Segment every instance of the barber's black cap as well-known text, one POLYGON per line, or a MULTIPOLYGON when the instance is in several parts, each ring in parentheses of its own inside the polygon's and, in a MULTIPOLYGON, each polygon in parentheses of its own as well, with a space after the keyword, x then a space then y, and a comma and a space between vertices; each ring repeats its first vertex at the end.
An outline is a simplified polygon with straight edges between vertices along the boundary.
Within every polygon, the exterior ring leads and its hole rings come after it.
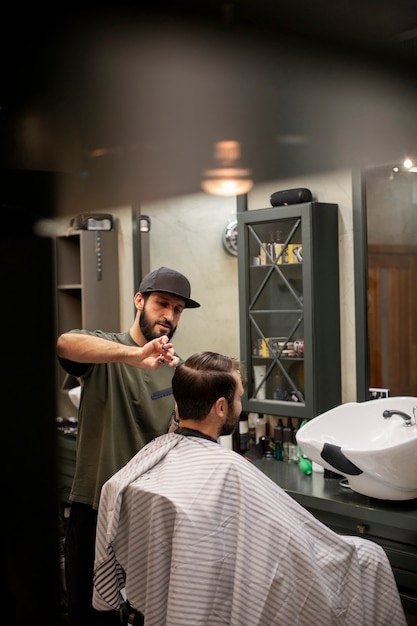
POLYGON ((169 293, 182 299, 185 303, 185 308, 195 308, 200 307, 200 304, 190 298, 191 292, 191 288, 190 283, 184 275, 175 270, 163 266, 158 269, 151 272, 144 277, 139 287, 138 291, 143 294, 156 291, 169 293))

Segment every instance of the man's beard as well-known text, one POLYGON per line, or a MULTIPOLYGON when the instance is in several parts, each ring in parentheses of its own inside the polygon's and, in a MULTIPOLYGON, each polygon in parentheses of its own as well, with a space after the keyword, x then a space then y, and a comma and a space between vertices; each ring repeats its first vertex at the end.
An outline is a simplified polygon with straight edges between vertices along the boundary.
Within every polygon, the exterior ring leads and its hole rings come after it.
POLYGON ((223 425, 220 433, 219 436, 224 436, 233 434, 236 428, 239 421, 239 416, 241 415, 234 415, 231 419, 229 415, 223 425))
MULTIPOLYGON (((155 332, 155 325, 150 322, 146 315, 146 306, 144 306, 141 312, 139 319, 139 326, 141 331, 147 342, 148 342, 165 334, 164 332, 155 332)), ((170 331, 167 335, 170 341, 173 336, 177 328, 172 326, 170 331)))

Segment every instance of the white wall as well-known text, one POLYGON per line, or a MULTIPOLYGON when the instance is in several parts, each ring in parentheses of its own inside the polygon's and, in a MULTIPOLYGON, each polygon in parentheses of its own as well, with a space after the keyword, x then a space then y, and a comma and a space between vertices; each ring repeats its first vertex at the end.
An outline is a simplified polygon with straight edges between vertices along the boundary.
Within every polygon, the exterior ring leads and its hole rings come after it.
POLYGON ((197 351, 210 350, 221 352, 239 358, 239 326, 237 257, 229 254, 224 247, 222 239, 227 223, 236 216, 236 198, 219 198, 202 193, 179 197, 171 200, 154 202, 142 206, 141 213, 151 216, 150 260, 152 269, 164 265, 175 268, 185 274, 190 281, 192 289, 192 297, 201 304, 201 308, 184 310, 175 338, 175 343, 178 353, 184 358, 197 351))

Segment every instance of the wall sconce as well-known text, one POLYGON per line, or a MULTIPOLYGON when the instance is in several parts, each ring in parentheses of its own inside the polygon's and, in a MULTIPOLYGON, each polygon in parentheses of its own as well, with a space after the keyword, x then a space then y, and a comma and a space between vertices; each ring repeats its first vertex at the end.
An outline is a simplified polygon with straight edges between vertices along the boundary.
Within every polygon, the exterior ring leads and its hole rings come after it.
POLYGON ((241 195, 249 192, 253 185, 251 178, 251 170, 238 167, 238 162, 240 158, 240 143, 237 141, 220 141, 215 144, 214 158, 219 167, 206 170, 202 173, 204 177, 201 183, 201 188, 206 192, 214 195, 227 196, 241 195))
POLYGON ((149 216, 141 215, 139 218, 139 231, 142 233, 146 233, 150 232, 151 221, 149 216))

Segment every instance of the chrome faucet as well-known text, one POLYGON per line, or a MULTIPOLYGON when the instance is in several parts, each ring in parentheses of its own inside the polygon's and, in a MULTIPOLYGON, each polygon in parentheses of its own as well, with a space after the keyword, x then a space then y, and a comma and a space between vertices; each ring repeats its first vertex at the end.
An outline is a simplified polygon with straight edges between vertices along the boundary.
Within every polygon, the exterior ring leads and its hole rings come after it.
POLYGON ((394 410, 384 410, 383 413, 383 417, 386 419, 390 418, 393 415, 397 415, 401 416, 404 420, 407 426, 414 425, 416 422, 417 411, 417 407, 413 408, 414 422, 412 417, 406 413, 402 411, 393 409, 394 410))

